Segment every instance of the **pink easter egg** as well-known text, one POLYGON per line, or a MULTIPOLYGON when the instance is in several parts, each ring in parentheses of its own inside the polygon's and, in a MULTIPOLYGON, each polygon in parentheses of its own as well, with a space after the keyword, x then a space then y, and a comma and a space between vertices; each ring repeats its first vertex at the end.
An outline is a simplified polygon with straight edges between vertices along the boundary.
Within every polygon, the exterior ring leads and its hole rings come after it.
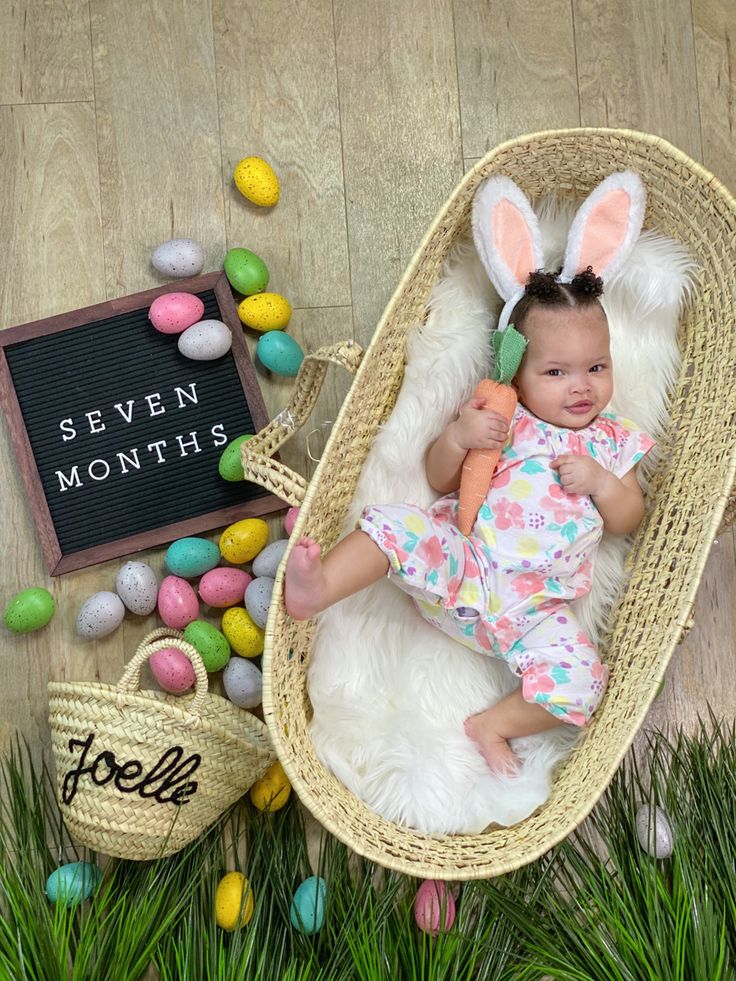
POLYGON ((158 594, 158 608, 159 614, 166 625, 175 629, 183 630, 189 623, 198 618, 199 614, 199 606, 196 594, 192 586, 185 580, 176 576, 167 576, 161 583, 158 594))
POLYGON ((417 892, 414 907, 415 922, 421 930, 434 936, 440 933, 441 915, 444 910, 444 928, 447 932, 454 923, 456 913, 454 897, 444 881, 427 880, 422 883, 417 892))
POLYGON ((162 294, 154 300, 149 310, 149 319, 156 330, 166 334, 180 334, 202 318, 204 311, 204 304, 200 298, 192 294, 180 292, 162 294))
POLYGON ((301 508, 294 506, 289 508, 284 520, 284 525, 287 536, 290 536, 292 532, 301 508))
POLYGON ((209 571, 202 576, 198 587, 199 595, 203 602, 211 606, 221 608, 234 606, 242 603, 244 591, 254 577, 241 569, 226 567, 218 567, 209 571))
POLYGON ((183 652, 176 648, 165 648, 155 652, 148 660, 153 674, 160 686, 166 691, 173 694, 180 694, 195 686, 196 678, 192 664, 183 652))

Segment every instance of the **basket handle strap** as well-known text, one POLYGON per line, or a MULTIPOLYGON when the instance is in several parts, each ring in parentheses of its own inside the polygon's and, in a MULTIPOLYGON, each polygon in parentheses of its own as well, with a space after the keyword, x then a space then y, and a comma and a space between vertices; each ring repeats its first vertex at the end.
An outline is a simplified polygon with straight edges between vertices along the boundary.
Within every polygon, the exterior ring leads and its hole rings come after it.
POLYGON ((305 422, 311 413, 321 389, 330 362, 340 365, 353 374, 357 371, 363 356, 363 348, 352 340, 348 340, 324 347, 305 357, 297 373, 294 390, 290 402, 270 423, 254 436, 242 444, 240 450, 245 479, 260 485, 293 506, 300 506, 306 494, 307 482, 303 477, 281 463, 272 459, 274 454, 305 422))
POLYGON ((208 675, 200 655, 194 647, 183 639, 183 632, 165 627, 155 629, 144 638, 133 657, 126 666, 125 670, 118 683, 116 689, 119 694, 137 692, 140 688, 140 675, 143 664, 155 653, 160 650, 173 647, 185 654, 192 664, 196 678, 195 695, 189 707, 190 714, 200 716, 208 690, 208 675))

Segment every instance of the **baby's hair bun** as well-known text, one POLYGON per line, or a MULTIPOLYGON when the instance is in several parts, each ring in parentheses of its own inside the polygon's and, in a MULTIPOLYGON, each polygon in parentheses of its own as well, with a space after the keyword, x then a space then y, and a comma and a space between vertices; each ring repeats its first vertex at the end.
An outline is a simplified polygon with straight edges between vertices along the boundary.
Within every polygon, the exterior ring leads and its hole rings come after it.
POLYGON ((597 297, 603 294, 603 282, 601 277, 595 275, 590 264, 586 269, 577 274, 572 280, 570 284, 570 290, 579 295, 583 294, 590 295, 597 297))
POLYGON ((535 271, 530 272, 525 287, 525 294, 537 300, 542 303, 553 301, 559 298, 559 284, 555 274, 540 269, 535 271))

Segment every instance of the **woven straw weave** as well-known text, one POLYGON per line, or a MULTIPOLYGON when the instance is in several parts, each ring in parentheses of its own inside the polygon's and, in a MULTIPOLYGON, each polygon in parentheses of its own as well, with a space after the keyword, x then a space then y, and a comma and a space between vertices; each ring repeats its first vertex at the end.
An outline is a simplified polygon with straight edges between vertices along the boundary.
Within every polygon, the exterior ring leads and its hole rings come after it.
POLYGON ((472 197, 479 184, 491 174, 508 174, 533 199, 554 191, 581 198, 613 170, 630 168, 640 173, 648 189, 645 224, 684 243, 699 261, 700 271, 693 302, 681 326, 682 370, 670 403, 671 425, 661 442, 662 460, 648 496, 648 516, 638 531, 627 561, 631 579, 601 646, 612 671, 608 692, 584 741, 560 770, 548 801, 530 817, 513 828, 492 827, 475 835, 432 836, 389 823, 356 799, 317 759, 307 729, 311 710, 305 686, 314 622, 293 622, 285 613, 282 598, 283 565, 278 575, 266 635, 264 666, 264 712, 277 752, 297 794, 322 824, 356 851, 384 865, 419 877, 454 880, 490 877, 512 870, 540 856, 575 828, 591 810, 623 758, 656 693, 671 655, 689 621, 697 587, 713 540, 724 514, 736 471, 736 384, 736 201, 710 173, 665 141, 653 136, 622 130, 580 129, 536 133, 506 143, 491 152, 466 175, 433 223, 382 317, 340 413, 304 501, 292 540, 306 533, 328 548, 339 534, 374 434, 392 409, 402 380, 406 331, 425 318, 428 298, 455 239, 468 230, 472 197))
POLYGON ((220 696, 207 692, 208 676, 200 656, 179 631, 164 628, 153 631, 144 640, 116 686, 92 683, 49 683, 50 721, 57 779, 57 796, 65 824, 73 837, 90 848, 116 857, 143 860, 171 855, 193 840, 263 775, 276 758, 264 723, 220 696), (175 647, 192 661, 197 680, 195 694, 179 696, 139 690, 141 665, 157 650, 175 647))

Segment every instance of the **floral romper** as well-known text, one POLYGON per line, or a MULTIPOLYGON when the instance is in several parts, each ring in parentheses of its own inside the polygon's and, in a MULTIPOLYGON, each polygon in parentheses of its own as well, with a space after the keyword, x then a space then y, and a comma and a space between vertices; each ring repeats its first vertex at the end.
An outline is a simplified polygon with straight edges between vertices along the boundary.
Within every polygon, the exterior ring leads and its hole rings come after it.
POLYGON ((566 493, 550 461, 565 453, 588 454, 619 478, 633 468, 655 443, 631 421, 605 411, 586 428, 577 430, 560 428, 539 419, 519 404, 490 489, 469 538, 462 535, 456 526, 458 492, 444 496, 427 510, 411 505, 370 506, 363 511, 358 526, 372 538, 390 560, 389 577, 411 596, 424 618, 473 650, 505 659, 514 673, 521 677, 524 700, 540 704, 562 721, 582 727, 589 720, 601 700, 609 673, 568 605, 591 590, 593 557, 603 534, 603 521, 590 497, 566 493))

